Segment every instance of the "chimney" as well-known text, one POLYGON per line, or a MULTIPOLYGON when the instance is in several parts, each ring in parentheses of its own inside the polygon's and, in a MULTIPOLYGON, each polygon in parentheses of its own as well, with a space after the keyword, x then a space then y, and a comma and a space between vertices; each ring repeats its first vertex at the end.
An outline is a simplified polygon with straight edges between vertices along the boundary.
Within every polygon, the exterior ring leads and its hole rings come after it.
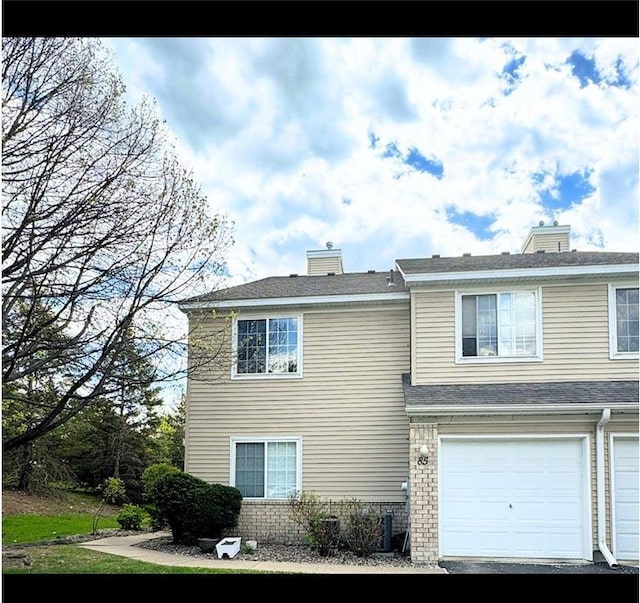
POLYGON ((570 250, 570 225, 559 226, 557 221, 554 221, 552 225, 545 226, 543 221, 540 221, 538 226, 531 229, 521 249, 521 253, 534 253, 542 251, 547 252, 565 252, 570 250))
POLYGON ((343 274, 342 255, 340 249, 333 249, 333 242, 326 242, 326 250, 317 250, 307 251, 307 275, 312 276, 322 276, 331 273, 335 275, 343 274))

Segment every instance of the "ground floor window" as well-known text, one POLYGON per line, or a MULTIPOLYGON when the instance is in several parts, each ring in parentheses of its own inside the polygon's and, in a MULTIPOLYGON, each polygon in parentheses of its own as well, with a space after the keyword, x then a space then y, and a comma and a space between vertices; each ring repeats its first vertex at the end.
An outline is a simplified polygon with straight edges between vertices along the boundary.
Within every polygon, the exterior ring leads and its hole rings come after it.
POLYGON ((301 490, 301 438, 232 438, 231 447, 231 472, 230 481, 232 485, 239 489, 244 498, 257 498, 282 499, 291 497, 301 490))

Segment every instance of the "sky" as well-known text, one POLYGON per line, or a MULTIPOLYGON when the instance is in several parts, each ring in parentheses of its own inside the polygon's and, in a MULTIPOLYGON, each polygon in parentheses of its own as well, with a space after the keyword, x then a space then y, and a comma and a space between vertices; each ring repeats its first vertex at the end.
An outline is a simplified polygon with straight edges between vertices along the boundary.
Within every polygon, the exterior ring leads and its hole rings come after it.
POLYGON ((549 37, 428 37, 173 37, 105 38, 133 101, 153 97, 175 140, 180 160, 201 186, 213 213, 222 213, 234 222, 235 243, 226 256, 226 287, 270 276, 306 273, 306 251, 326 248, 326 241, 342 251, 344 272, 388 271, 401 258, 518 252, 530 229, 540 222, 571 225, 571 247, 579 250, 638 251, 639 95, 639 41, 628 37, 566 38, 549 37))

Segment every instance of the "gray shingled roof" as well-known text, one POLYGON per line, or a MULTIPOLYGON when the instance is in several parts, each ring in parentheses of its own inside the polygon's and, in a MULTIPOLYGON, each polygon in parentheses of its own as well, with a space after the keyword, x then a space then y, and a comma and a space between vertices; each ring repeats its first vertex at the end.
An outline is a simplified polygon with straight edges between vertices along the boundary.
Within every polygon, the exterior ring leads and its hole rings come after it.
POLYGON ((406 275, 424 273, 436 273, 470 271, 517 269, 554 267, 615 265, 620 264, 639 264, 639 253, 617 252, 584 252, 570 251, 568 252, 557 252, 472 256, 420 258, 395 260, 397 264, 406 275))
MULTIPOLYGON (((405 291, 405 285, 400 272, 393 271, 395 286, 389 286, 386 281, 391 271, 382 272, 352 273, 328 276, 275 276, 216 291, 200 296, 185 300, 181 303, 210 302, 238 300, 340 295, 394 293, 405 291)), ((632 270, 637 270, 639 259, 639 253, 597 252, 553 252, 545 253, 406 259, 397 260, 398 266, 408 275, 420 273, 444 273, 473 271, 549 267, 629 264, 632 270)))
POLYGON ((321 296, 355 294, 383 294, 405 292, 404 282, 401 276, 396 270, 393 274, 395 286, 388 285, 387 281, 390 271, 369 273, 354 273, 320 276, 286 276, 270 277, 221 290, 187 300, 186 303, 209 301, 216 301, 294 297, 321 296))
POLYGON ((411 386, 410 374, 402 374, 402 380, 406 407, 451 405, 453 410, 457 406, 498 406, 504 404, 544 405, 561 403, 566 404, 605 404, 609 403, 626 404, 637 407, 639 403, 639 381, 586 381, 484 384, 419 385, 411 386))

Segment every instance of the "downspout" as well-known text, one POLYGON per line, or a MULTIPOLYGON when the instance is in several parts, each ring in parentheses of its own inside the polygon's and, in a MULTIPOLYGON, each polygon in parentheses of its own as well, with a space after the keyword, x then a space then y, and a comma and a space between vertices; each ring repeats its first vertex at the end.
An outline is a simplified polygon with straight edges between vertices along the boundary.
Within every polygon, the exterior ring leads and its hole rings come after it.
POLYGON ((610 567, 614 568, 618 566, 617 561, 608 547, 606 543, 606 509, 605 504, 606 500, 605 491, 605 464, 604 431, 605 427, 610 420, 611 412, 610 408, 605 408, 599 421, 596 428, 596 456, 597 500, 598 534, 598 546, 600 551, 605 558, 610 567))

